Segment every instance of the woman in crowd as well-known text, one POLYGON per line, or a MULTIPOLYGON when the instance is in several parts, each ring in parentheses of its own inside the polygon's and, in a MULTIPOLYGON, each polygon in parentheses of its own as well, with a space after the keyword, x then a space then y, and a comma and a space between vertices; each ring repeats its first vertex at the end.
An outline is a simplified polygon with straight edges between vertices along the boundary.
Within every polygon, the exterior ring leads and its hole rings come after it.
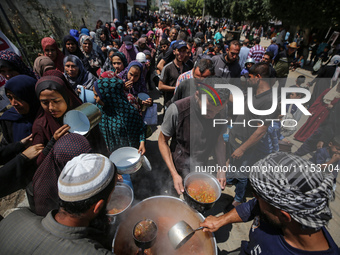
POLYGON ((114 39, 112 42, 113 48, 117 49, 117 52, 121 46, 121 41, 118 39, 114 39))
POLYGON ((76 56, 74 55, 70 55, 64 58, 64 67, 65 73, 64 71, 65 76, 75 92, 77 91, 77 86, 79 85, 83 86, 87 89, 92 89, 94 83, 97 79, 97 78, 84 68, 82 61, 76 56))
POLYGON ((29 68, 26 65, 19 56, 15 53, 9 50, 2 50, 4 51, 0 51, 0 74, 8 80, 9 80, 15 76, 21 74, 27 75, 32 77, 33 78, 38 79, 37 75, 29 68))
POLYGON ((150 30, 146 35, 147 37, 146 43, 149 48, 155 49, 154 38, 154 32, 150 30))
POLYGON ((99 53, 94 50, 93 48, 93 44, 91 40, 90 36, 84 35, 80 37, 80 48, 85 57, 89 63, 90 67, 89 71, 94 75, 96 76, 97 74, 96 75, 97 70, 101 67, 104 62, 102 58, 99 54, 99 53))
POLYGON ((128 63, 136 59, 136 54, 137 56, 138 51, 134 45, 133 44, 133 40, 131 36, 129 35, 128 35, 124 37, 123 42, 120 48, 119 47, 119 52, 121 52, 126 56, 128 63))
POLYGON ((1 144, 4 145, 19 141, 30 135, 32 132, 32 127, 40 105, 38 100, 35 94, 35 89, 36 79, 26 75, 17 75, 9 80, 5 85, 5 89, 6 95, 10 102, 13 107, 8 110, 1 116, 0 121, 1 131, 2 135, 1 144))
POLYGON ((35 213, 39 215, 44 216, 50 211, 54 209, 58 209, 58 203, 59 201, 57 184, 59 176, 66 163, 75 157, 83 153, 91 153, 91 148, 89 142, 84 136, 77 134, 71 133, 62 137, 57 141, 35 173, 33 177, 33 190, 35 213))
POLYGON ((102 118, 99 125, 104 137, 109 150, 111 152, 121 147, 128 146, 137 148, 143 155, 145 152, 145 125, 139 113, 128 101, 124 91, 124 82, 117 78, 106 78, 98 80, 93 89, 94 90, 96 102, 102 113, 102 118))
POLYGON ((106 71, 115 71, 114 67, 113 67, 111 59, 113 54, 118 51, 118 50, 114 48, 110 48, 107 53, 107 57, 103 66, 101 69, 100 74, 104 73, 106 71))
POLYGON ((54 62, 56 69, 62 72, 64 71, 63 66, 63 61, 64 55, 59 49, 54 39, 49 37, 46 37, 41 40, 41 44, 44 52, 44 55, 48 57, 54 62))
POLYGON ((105 58, 107 55, 108 47, 113 47, 109 37, 109 35, 108 31, 106 27, 102 27, 96 30, 96 32, 95 43, 99 46, 101 50, 105 55, 105 58))
POLYGON ((143 70, 143 66, 140 62, 136 61, 132 61, 128 66, 128 67, 124 69, 120 74, 119 72, 119 77, 122 78, 125 83, 124 89, 125 89, 135 96, 142 92, 147 94, 147 90, 144 78, 142 75, 143 70))
POLYGON ((117 33, 117 29, 115 27, 111 27, 110 29, 110 33, 112 40, 117 40, 121 41, 121 36, 117 33))
POLYGON ((33 68, 34 72, 38 74, 41 78, 45 72, 49 70, 55 69, 55 65, 54 63, 49 57, 45 56, 40 56, 35 59, 33 68))
MULTIPOLYGON (((82 104, 81 100, 78 97, 69 85, 59 75, 56 71, 53 76, 43 76, 37 83, 35 89, 36 94, 40 101, 41 107, 38 116, 34 122, 32 131, 33 135, 33 144, 42 144, 46 146, 37 159, 37 164, 40 165, 58 139, 67 133, 70 127, 67 125, 63 125, 63 118, 66 112, 75 108, 82 104)), ((108 155, 104 140, 97 126, 96 125, 86 136, 95 152, 100 153, 104 155, 108 155)))

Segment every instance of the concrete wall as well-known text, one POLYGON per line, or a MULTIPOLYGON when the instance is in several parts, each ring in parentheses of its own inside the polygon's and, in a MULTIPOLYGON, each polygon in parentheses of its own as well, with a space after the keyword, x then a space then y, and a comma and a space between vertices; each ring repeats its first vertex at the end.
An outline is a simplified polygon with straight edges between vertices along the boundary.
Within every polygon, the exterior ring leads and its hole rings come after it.
MULTIPOLYGON (((1 0, 1 3, 16 32, 20 33, 31 34, 34 30, 38 32, 39 37, 48 35, 52 35, 56 40, 62 40, 63 36, 69 33, 69 29, 78 29, 83 24, 82 17, 90 30, 95 28, 96 22, 100 18, 104 23, 111 20, 110 0, 74 0, 70 1, 62 0, 1 0)), ((0 17, 0 28, 5 34, 10 33, 9 27, 1 12, 0 17)))

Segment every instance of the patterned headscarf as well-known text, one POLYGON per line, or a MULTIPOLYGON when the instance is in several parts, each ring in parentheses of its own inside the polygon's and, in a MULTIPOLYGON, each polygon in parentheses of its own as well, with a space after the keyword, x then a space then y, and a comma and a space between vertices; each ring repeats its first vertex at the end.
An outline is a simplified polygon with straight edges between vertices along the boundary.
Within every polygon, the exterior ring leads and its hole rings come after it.
POLYGON ((334 199, 333 182, 334 175, 320 171, 314 171, 311 167, 311 162, 292 154, 279 152, 270 155, 254 164, 254 168, 250 175, 250 181, 253 188, 259 196, 274 207, 289 213, 293 219, 305 227, 319 229, 327 224, 332 217, 328 202, 334 199))
POLYGON ((139 113, 129 102, 123 90, 124 85, 123 81, 117 78, 107 79, 109 78, 105 78, 97 81, 95 85, 95 89, 105 106, 97 105, 102 113, 102 118, 99 124, 100 129, 104 137, 108 147, 111 152, 120 147, 130 146, 138 148, 140 141, 145 141, 145 133, 146 127, 139 113))
POLYGON ((0 51, 0 68, 3 66, 10 67, 12 68, 21 74, 24 74, 36 79, 37 80, 38 78, 34 72, 25 65, 25 64, 20 57, 15 53, 7 49, 7 50, 0 51))
POLYGON ((55 69, 55 65, 54 63, 49 57, 45 56, 40 56, 36 58, 34 62, 34 66, 33 67, 35 72, 41 77, 43 76, 44 72, 48 69, 55 69))
POLYGON ((97 78, 85 69, 82 62, 77 56, 73 55, 68 55, 70 56, 65 57, 63 61, 64 66, 69 61, 73 63, 78 67, 79 71, 78 75, 76 78, 72 78, 68 75, 66 71, 64 73, 68 81, 74 90, 77 90, 77 85, 81 85, 86 87, 86 89, 92 89, 93 85, 93 84, 97 79, 97 78))
POLYGON ((57 45, 55 40, 54 39, 49 37, 46 37, 41 40, 41 43, 44 53, 47 46, 52 46, 56 51, 57 52, 57 56, 55 60, 54 61, 57 71, 58 70, 62 72, 64 71, 63 62, 64 55, 59 49, 57 45))
POLYGON ((57 184, 59 175, 68 161, 83 153, 89 153, 91 149, 89 142, 84 136, 74 133, 70 133, 64 136, 63 136, 57 141, 35 173, 33 177, 33 188, 36 214, 44 216, 51 210, 58 208, 58 201, 59 201, 57 184))
POLYGON ((128 73, 131 67, 135 66, 139 67, 140 71, 140 77, 138 81, 134 83, 133 82, 133 86, 131 89, 130 93, 134 95, 135 96, 139 95, 137 94, 142 92, 147 94, 147 90, 145 80, 143 76, 143 66, 140 62, 136 61, 132 61, 125 70, 122 71, 118 76, 124 80, 122 81, 127 81, 128 79, 128 73))

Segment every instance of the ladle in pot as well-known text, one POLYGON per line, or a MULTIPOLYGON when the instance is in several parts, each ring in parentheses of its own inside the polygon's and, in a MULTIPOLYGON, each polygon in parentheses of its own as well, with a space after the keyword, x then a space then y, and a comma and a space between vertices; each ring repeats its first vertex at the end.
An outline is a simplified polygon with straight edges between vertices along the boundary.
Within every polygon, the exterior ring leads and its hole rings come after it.
POLYGON ((194 235, 196 231, 201 230, 205 227, 200 227, 194 230, 193 229, 191 226, 184 221, 181 221, 172 226, 168 232, 168 236, 170 240, 171 245, 176 249, 180 248, 183 245, 194 235))

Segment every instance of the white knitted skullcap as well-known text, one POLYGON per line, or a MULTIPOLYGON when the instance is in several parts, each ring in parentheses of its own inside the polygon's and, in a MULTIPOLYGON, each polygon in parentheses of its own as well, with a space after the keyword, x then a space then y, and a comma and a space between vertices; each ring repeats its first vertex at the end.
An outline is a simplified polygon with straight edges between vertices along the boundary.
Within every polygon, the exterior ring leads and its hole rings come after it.
POLYGON ((81 154, 68 162, 60 174, 58 181, 58 190, 59 196, 63 201, 70 202, 81 201, 94 196, 107 187, 114 175, 115 171, 115 166, 109 159, 102 155, 98 154, 81 154))

